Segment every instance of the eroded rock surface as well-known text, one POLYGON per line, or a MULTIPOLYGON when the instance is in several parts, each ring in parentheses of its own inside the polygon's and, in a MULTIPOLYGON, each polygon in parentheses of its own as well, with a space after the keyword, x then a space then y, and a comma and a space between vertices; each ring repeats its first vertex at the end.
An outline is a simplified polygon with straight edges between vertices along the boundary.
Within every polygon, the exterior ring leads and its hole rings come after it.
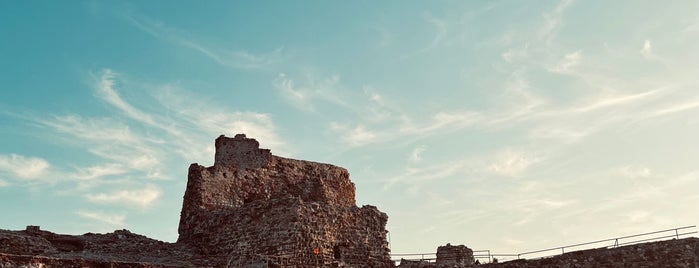
POLYGON ((181 245, 163 242, 132 233, 127 230, 118 230, 112 233, 102 234, 89 233, 77 236, 57 234, 35 228, 29 228, 23 231, 16 231, 0 230, 0 267, 4 268, 15 267, 199 267, 216 266, 216 262, 208 263, 191 253, 191 250, 181 245))

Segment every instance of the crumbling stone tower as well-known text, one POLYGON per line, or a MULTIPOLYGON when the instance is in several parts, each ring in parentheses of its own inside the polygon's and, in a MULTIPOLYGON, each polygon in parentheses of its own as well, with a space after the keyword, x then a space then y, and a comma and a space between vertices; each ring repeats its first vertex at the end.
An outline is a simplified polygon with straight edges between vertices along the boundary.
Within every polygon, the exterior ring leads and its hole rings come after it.
POLYGON ((239 133, 233 138, 221 136, 216 139, 216 152, 214 166, 204 167, 195 163, 190 166, 187 185, 180 219, 178 243, 184 243, 207 255, 229 256, 230 267, 393 267, 389 254, 385 227, 388 217, 373 206, 357 207, 355 203, 355 188, 346 169, 332 165, 284 158, 272 155, 269 149, 260 149, 257 141, 239 133))

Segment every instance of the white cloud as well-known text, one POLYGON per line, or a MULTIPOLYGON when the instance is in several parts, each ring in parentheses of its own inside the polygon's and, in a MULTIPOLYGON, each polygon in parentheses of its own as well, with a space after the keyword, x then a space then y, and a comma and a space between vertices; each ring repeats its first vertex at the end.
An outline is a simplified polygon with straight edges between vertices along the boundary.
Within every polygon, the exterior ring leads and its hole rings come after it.
POLYGON ((189 129, 190 131, 183 131, 175 132, 169 142, 175 144, 176 149, 181 155, 191 159, 194 155, 199 162, 203 159, 209 159, 213 151, 211 140, 219 135, 224 134, 231 136, 239 133, 243 133, 260 141, 262 147, 271 149, 277 153, 289 153, 286 142, 277 132, 273 119, 269 114, 250 111, 231 111, 215 100, 192 94, 191 92, 172 85, 159 87, 158 93, 155 97, 160 105, 167 109, 168 117, 167 125, 178 126, 177 129, 189 129))
POLYGON ((23 179, 37 179, 46 173, 50 166, 48 162, 42 158, 30 157, 14 154, 8 155, 0 155, 0 172, 6 172, 23 179))
POLYGON ((275 126, 269 115, 252 112, 241 112, 229 111, 214 101, 194 95, 187 91, 172 85, 154 86, 133 81, 129 81, 127 90, 155 93, 151 96, 137 95, 141 97, 151 97, 157 100, 149 105, 160 109, 149 109, 156 112, 148 112, 124 99, 116 88, 118 84, 123 84, 122 77, 112 70, 106 69, 96 80, 94 87, 97 96, 124 114, 127 118, 117 116, 101 118, 94 118, 75 115, 53 116, 53 118, 32 118, 41 126, 50 128, 56 134, 63 137, 63 142, 85 146, 88 151, 113 164, 118 164, 126 171, 138 171, 146 173, 143 177, 158 178, 163 177, 164 162, 174 154, 193 162, 206 163, 213 151, 212 140, 219 135, 226 134, 246 133, 277 152, 286 152, 285 143, 276 133, 275 126))
POLYGON ((429 197, 429 206, 436 208, 441 207, 447 206, 455 204, 455 199, 456 198, 452 197, 445 198, 443 195, 431 192, 427 192, 427 196, 429 197))
POLYGON ((74 139, 74 142, 92 141, 105 142, 117 142, 121 144, 140 144, 143 142, 140 137, 134 134, 131 130, 129 126, 122 122, 111 118, 84 118, 78 115, 66 115, 64 116, 54 116, 50 118, 39 118, 35 119, 40 125, 51 128, 56 132, 67 135, 74 139))
POLYGON ((645 210, 635 210, 630 212, 629 212, 625 215, 630 222, 633 223, 643 222, 647 222, 649 218, 653 214, 649 211, 645 210))
POLYGON ((679 103, 671 105, 667 107, 664 107, 656 111, 650 113, 648 117, 653 117, 662 116, 685 111, 694 109, 699 108, 699 100, 695 100, 695 101, 679 103))
POLYGON ((595 110, 602 108, 606 108, 619 106, 623 105, 636 103, 645 100, 649 99, 653 96, 663 93, 670 89, 667 87, 662 87, 656 89, 639 93, 634 94, 630 94, 609 96, 602 96, 595 100, 590 103, 576 109, 577 111, 584 112, 595 110))
POLYGON ((529 136, 536 139, 551 139, 556 140, 567 143, 572 142, 578 141, 583 138, 589 134, 589 130, 578 126, 574 127, 555 126, 551 125, 545 125, 547 126, 538 127, 533 129, 529 132, 529 136))
POLYGON ((539 38, 545 41, 550 42, 561 27, 563 23, 563 15, 566 10, 573 4, 573 0, 561 0, 555 8, 549 11, 544 12, 541 16, 545 19, 543 27, 539 31, 539 38))
POLYGON ((654 174, 653 173, 649 168, 645 167, 634 166, 628 165, 630 166, 625 166, 619 169, 618 173, 622 175, 623 176, 630 178, 644 178, 649 177, 654 174))
POLYGON ((379 39, 378 45, 381 47, 387 47, 392 45, 395 41, 396 36, 388 30, 385 28, 377 26, 373 26, 375 27, 370 27, 378 33, 379 39))
POLYGON ((10 185, 9 183, 2 179, 0 179, 0 187, 6 187, 10 185))
POLYGON ((342 133, 341 138, 342 142, 350 147, 361 146, 369 144, 374 142, 378 140, 378 135, 371 131, 366 129, 363 125, 359 125, 352 127, 345 125, 340 124, 333 122, 330 126, 331 130, 342 133))
POLYGON ((144 154, 143 155, 137 156, 133 158, 128 162, 130 167, 135 169, 142 170, 147 170, 151 168, 159 166, 160 162, 154 155, 144 154))
POLYGON ((517 49, 510 49, 502 53, 501 56, 504 61, 508 63, 512 63, 521 60, 526 59, 528 56, 528 48, 529 47, 525 46, 523 48, 517 49))
POLYGON ((75 175, 76 179, 85 180, 91 180, 108 176, 123 174, 129 171, 125 169, 119 164, 106 164, 104 165, 92 166, 84 168, 79 168, 77 173, 75 175))
POLYGON ((278 48, 274 50, 267 53, 261 54, 254 54, 247 51, 238 50, 231 53, 230 52, 231 58, 229 65, 237 68, 250 69, 262 69, 266 67, 283 61, 284 57, 283 52, 283 48, 278 48))
POLYGON ((266 53, 255 54, 244 50, 235 50, 216 48, 212 45, 204 44, 190 37, 186 33, 168 27, 162 22, 144 16, 140 16, 133 14, 121 14, 124 19, 142 31, 158 39, 193 50, 201 54, 220 65, 236 69, 252 70, 263 69, 283 61, 285 57, 283 52, 283 48, 278 48, 266 53))
POLYGON ((269 66, 283 61, 283 49, 279 48, 267 53, 257 54, 253 54, 247 51, 239 50, 235 51, 217 50, 207 47, 192 40, 188 40, 181 37, 175 37, 176 42, 185 47, 190 48, 203 54, 212 60, 221 65, 237 69, 244 69, 248 70, 263 69, 269 66))
POLYGON ((455 130, 470 126, 472 126, 484 121, 482 116, 479 112, 467 111, 465 112, 439 112, 434 115, 428 123, 420 125, 421 124, 413 124, 408 121, 402 124, 399 129, 400 135, 406 135, 427 134, 446 129, 455 130))
POLYGON ((299 89, 295 88, 294 83, 291 79, 287 78, 287 75, 281 72, 273 82, 273 85, 280 91, 281 95, 298 108, 304 110, 310 110, 308 111, 315 109, 310 104, 311 92, 307 89, 299 89))
POLYGON ((354 107, 346 102, 343 98, 344 92, 340 83, 340 75, 335 75, 318 78, 314 73, 305 73, 306 79, 300 83, 293 79, 288 75, 284 73, 280 73, 272 82, 273 86, 277 89, 281 96, 289 102, 293 106, 298 109, 306 111, 315 111, 317 105, 321 102, 329 103, 352 111, 354 107))
POLYGON ((526 242, 516 239, 508 238, 504 238, 503 241, 504 244, 508 246, 515 246, 520 245, 525 243, 526 242))
POLYGON ((421 161, 422 160, 421 153, 427 150, 427 147, 423 145, 424 146, 419 146, 413 149, 410 155, 409 160, 412 162, 416 163, 421 161))
POLYGON ((363 118, 363 120, 378 123, 384 124, 390 121, 399 121, 403 118, 397 118, 396 115, 404 115, 400 108, 393 104, 391 99, 388 98, 376 91, 374 87, 366 84, 363 88, 364 93, 367 98, 368 102, 364 111, 358 111, 363 118))
POLYGON ((397 183, 404 183, 412 185, 412 188, 419 188, 418 182, 429 181, 433 181, 448 178, 458 174, 462 175, 467 174, 476 174, 477 172, 476 168, 479 164, 478 159, 468 158, 461 159, 443 162, 431 163, 425 163, 421 165, 412 165, 405 167, 403 171, 396 175, 392 176, 386 180, 383 189, 386 190, 397 183))
POLYGON ((558 73, 568 73, 572 71, 581 61, 582 60, 581 51, 580 52, 579 50, 574 52, 566 54, 562 60, 555 66, 549 68, 550 71, 558 73))
POLYGON ((441 44, 444 40, 447 35, 447 24, 446 20, 440 19, 434 17, 429 14, 426 14, 426 21, 434 26, 436 30, 436 32, 430 44, 426 47, 420 51, 423 52, 434 48, 441 44))
POLYGON ((513 177, 519 177, 532 165, 541 161, 540 157, 527 153, 510 149, 507 149, 497 154, 488 167, 487 170, 493 173, 504 176, 513 177))
MULTIPOLYGON (((168 154, 158 147, 161 142, 158 138, 154 139, 138 132, 132 131, 132 127, 122 120, 115 118, 84 118, 78 115, 67 115, 63 116, 53 116, 53 118, 37 118, 33 119, 41 126, 50 130, 46 134, 59 137, 54 140, 75 146, 82 146, 87 151, 97 156, 96 160, 105 160, 109 162, 95 165, 88 168, 80 168, 73 179, 95 179, 103 176, 116 175, 133 171, 141 171, 154 174, 163 167, 157 157, 168 154)), ((179 141, 181 139, 173 139, 179 141)))
POLYGON ((694 183, 699 182, 699 170, 694 170, 681 175, 670 178, 670 181, 669 186, 675 186, 684 185, 690 183, 694 183))
POLYGON ((82 217, 88 219, 108 224, 114 227, 121 227, 125 225, 124 222, 127 216, 123 214, 109 214, 101 212, 85 211, 78 211, 77 214, 82 217))
POLYGON ((439 215, 438 216, 442 221, 447 223, 452 226, 458 226, 460 225, 478 221, 481 222, 485 219, 488 219, 493 217, 498 213, 491 209, 470 208, 472 209, 459 209, 446 212, 439 215))
POLYGON ((531 195, 525 196, 517 196, 516 199, 510 202, 506 207, 511 207, 517 210, 522 218, 512 224, 517 226, 526 224, 539 217, 551 211, 558 210, 567 207, 576 203, 576 200, 566 200, 547 197, 530 197, 531 195))
POLYGON ((161 190, 152 185, 148 185, 145 189, 135 190, 126 190, 116 191, 109 193, 88 194, 85 196, 89 201, 97 203, 116 204, 124 204, 140 206, 145 208, 149 206, 161 196, 161 190))
POLYGON ((643 57, 648 59, 653 57, 652 46, 651 41, 649 40, 645 40, 643 45, 639 52, 643 57))
POLYGON ((96 84, 95 88, 98 96, 105 101, 123 112, 128 116, 134 119, 150 125, 156 125, 154 119, 149 115, 134 107, 125 101, 119 94, 115 88, 115 79, 118 74, 110 69, 105 69, 100 76, 96 80, 96 84))

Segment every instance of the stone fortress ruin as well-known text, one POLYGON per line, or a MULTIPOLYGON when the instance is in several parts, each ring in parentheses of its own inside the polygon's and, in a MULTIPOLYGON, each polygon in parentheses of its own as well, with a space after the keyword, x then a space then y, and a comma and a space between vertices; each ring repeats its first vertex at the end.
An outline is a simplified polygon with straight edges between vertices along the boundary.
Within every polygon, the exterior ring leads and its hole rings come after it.
POLYGON ((180 218, 178 243, 183 243, 206 255, 231 255, 230 262, 237 266, 256 265, 270 263, 300 267, 316 267, 330 265, 337 267, 391 267, 385 226, 388 216, 372 206, 357 207, 355 203, 355 185, 350 181, 348 170, 332 165, 284 158, 272 155, 270 150, 260 149, 257 141, 239 133, 233 138, 221 136, 216 139, 216 152, 214 165, 208 168, 193 163, 189 169, 188 181, 180 218))
MULTIPOLYGON (((214 165, 207 168, 196 163, 190 165, 178 229, 179 237, 176 243, 165 243, 123 230, 105 234, 63 235, 41 230, 39 226, 29 226, 23 231, 0 230, 0 268, 77 267, 141 267, 145 268, 186 267, 246 267, 250 268, 281 267, 300 268, 323 267, 395 267, 388 247, 386 225, 389 216, 372 206, 357 207, 355 199, 355 188, 346 169, 328 164, 291 159, 275 156, 268 149, 260 149, 258 141, 239 134, 232 138, 221 135, 215 142, 216 151, 214 165)), ((599 249, 571 252, 551 258, 480 264, 474 260, 474 251, 462 245, 438 247, 435 261, 413 260, 402 260, 399 266, 408 268, 518 267, 699 267, 699 238, 688 238, 675 240, 646 243, 610 249, 599 249)))

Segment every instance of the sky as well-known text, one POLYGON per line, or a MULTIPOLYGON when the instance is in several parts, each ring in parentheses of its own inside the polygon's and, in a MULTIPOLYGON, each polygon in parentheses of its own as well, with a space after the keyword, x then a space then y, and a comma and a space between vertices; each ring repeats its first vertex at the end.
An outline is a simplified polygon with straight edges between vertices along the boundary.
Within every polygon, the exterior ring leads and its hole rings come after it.
POLYGON ((0 1, 0 228, 19 230, 30 224, 58 233, 78 234, 126 229, 163 241, 175 241, 189 163, 212 166, 215 137, 245 133, 279 156, 333 164, 347 168, 356 187, 357 205, 373 204, 389 215, 388 226, 392 253, 435 252, 439 244, 464 244, 472 248, 506 254, 691 225, 699 223, 699 11, 698 1, 562 1, 107 1, 0 1))

